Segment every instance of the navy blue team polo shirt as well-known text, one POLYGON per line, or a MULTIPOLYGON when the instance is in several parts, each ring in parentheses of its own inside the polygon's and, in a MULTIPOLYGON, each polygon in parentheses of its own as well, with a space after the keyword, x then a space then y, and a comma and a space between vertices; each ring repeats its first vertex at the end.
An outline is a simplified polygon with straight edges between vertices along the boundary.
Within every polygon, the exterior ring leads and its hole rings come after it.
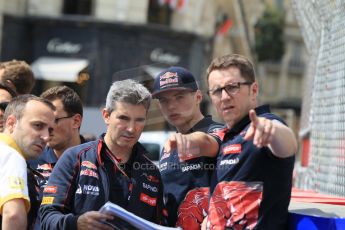
POLYGON ((28 163, 31 169, 32 169, 39 173, 39 175, 35 175, 37 183, 40 188, 40 196, 42 195, 44 187, 45 187, 53 169, 58 159, 55 154, 52 148, 48 147, 46 147, 42 153, 39 157, 39 158, 33 160, 29 160, 28 163))
MULTIPOLYGON (((207 194, 209 189, 211 176, 215 167, 215 158, 205 157, 201 157, 190 159, 184 162, 180 162, 177 151, 173 150, 170 154, 164 154, 160 160, 160 170, 164 187, 164 193, 165 207, 167 211, 167 224, 170 226, 175 226, 178 218, 178 208, 183 202, 187 193, 193 189, 207 187, 207 194)), ((188 132, 191 133, 197 131, 208 132, 212 132, 225 126, 214 121, 213 121, 211 116, 206 116, 201 120, 188 132)), ((182 212, 179 218, 184 219, 182 212)), ((207 212, 207 207, 205 211, 207 212)))
MULTIPOLYGON (((217 137, 220 142, 220 151, 217 158, 217 167, 211 183, 211 197, 209 211, 209 221, 211 228, 224 227, 226 226, 232 229, 282 229, 286 228, 289 201, 290 201, 292 181, 292 175, 294 163, 294 156, 286 158, 279 158, 274 155, 268 147, 257 148, 251 140, 245 142, 244 137, 251 122, 248 115, 231 129, 224 129, 212 134, 217 137)), ((275 115, 270 113, 269 106, 265 105, 255 109, 258 116, 273 120, 277 120, 285 124, 282 119, 275 115)))

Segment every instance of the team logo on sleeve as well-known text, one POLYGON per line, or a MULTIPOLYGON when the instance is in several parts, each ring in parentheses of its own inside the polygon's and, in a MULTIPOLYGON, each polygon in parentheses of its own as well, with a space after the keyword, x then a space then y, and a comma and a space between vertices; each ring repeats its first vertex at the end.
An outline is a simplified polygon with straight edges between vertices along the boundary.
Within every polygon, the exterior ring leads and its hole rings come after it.
POLYGON ((210 200, 208 220, 208 225, 209 229, 253 229, 256 227, 258 218, 260 204, 262 199, 262 195, 263 187, 261 182, 241 182, 235 181, 227 182, 223 181, 218 184, 215 189, 210 200))
POLYGON ((24 185, 24 179, 21 177, 16 177, 12 176, 8 178, 9 188, 11 189, 18 190, 16 189, 23 190, 24 190, 25 186, 24 185))
POLYGON ((176 226, 180 227, 183 229, 200 229, 202 223, 204 219, 207 215, 208 206, 209 192, 209 187, 204 187, 202 188, 196 188, 188 192, 185 198, 181 203, 178 209, 178 218, 176 226))

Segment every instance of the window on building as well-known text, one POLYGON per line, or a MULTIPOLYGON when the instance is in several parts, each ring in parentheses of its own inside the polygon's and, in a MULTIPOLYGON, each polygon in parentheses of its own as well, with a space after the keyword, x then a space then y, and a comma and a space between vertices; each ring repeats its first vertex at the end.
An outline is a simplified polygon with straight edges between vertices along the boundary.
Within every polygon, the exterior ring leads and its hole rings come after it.
POLYGON ((289 61, 289 67, 295 69, 299 69, 302 71, 304 68, 305 64, 303 58, 304 44, 301 42, 300 42, 297 41, 292 43, 292 55, 290 60, 289 61))
POLYGON ((92 11, 92 6, 93 0, 64 0, 63 7, 63 13, 66 14, 89 15, 91 15, 92 11))
POLYGON ((159 24, 166 25, 170 25, 171 20, 172 10, 170 6, 169 5, 169 1, 155 0, 151 0, 149 1, 148 16, 148 23, 159 24))

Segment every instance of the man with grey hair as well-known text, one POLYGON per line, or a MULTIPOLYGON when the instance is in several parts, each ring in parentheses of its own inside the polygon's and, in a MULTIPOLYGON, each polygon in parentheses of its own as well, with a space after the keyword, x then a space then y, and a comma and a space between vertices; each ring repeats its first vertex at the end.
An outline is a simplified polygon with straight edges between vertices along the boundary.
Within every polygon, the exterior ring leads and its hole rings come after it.
POLYGON ((98 211, 106 202, 110 201, 147 220, 157 223, 161 223, 162 203, 162 184, 159 172, 155 165, 144 155, 146 151, 138 140, 144 128, 151 99, 149 91, 143 86, 133 80, 124 80, 113 83, 108 93, 105 107, 102 112, 103 118, 107 126, 106 132, 98 140, 86 143, 66 150, 56 165, 43 192, 43 199, 39 213, 43 229, 113 229, 103 221, 114 221, 118 228, 129 228, 124 223, 112 216, 98 211))

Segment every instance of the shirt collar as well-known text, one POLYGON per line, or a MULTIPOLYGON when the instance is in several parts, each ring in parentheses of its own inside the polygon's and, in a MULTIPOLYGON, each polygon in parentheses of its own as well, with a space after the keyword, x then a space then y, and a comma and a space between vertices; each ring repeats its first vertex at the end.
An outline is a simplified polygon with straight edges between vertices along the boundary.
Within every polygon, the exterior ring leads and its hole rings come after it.
POLYGON ((0 142, 2 142, 9 146, 13 148, 25 159, 26 159, 26 157, 24 153, 19 147, 16 143, 14 139, 9 135, 1 133, 0 134, 0 142))
POLYGON ((207 115, 205 116, 190 129, 188 133, 190 133, 201 130, 202 129, 205 127, 209 126, 209 124, 212 120, 212 116, 211 115, 207 115))
POLYGON ((45 147, 45 149, 43 153, 41 154, 40 159, 45 161, 47 163, 56 163, 58 159, 54 152, 54 150, 50 147, 45 147))
MULTIPOLYGON (((101 147, 99 149, 101 157, 101 162, 103 162, 105 158, 103 157, 107 157, 106 155, 106 151, 110 152, 109 153, 109 154, 113 154, 107 146, 104 140, 104 135, 102 135, 101 138, 101 147)), ((137 149, 139 144, 138 142, 133 146, 131 154, 128 160, 125 164, 131 165, 132 164, 133 164, 137 156, 137 149)), ((115 156, 113 157, 116 159, 118 159, 115 156)), ((124 163, 120 161, 119 161, 119 163, 124 163)), ((143 149, 140 150, 143 151, 143 149)))

